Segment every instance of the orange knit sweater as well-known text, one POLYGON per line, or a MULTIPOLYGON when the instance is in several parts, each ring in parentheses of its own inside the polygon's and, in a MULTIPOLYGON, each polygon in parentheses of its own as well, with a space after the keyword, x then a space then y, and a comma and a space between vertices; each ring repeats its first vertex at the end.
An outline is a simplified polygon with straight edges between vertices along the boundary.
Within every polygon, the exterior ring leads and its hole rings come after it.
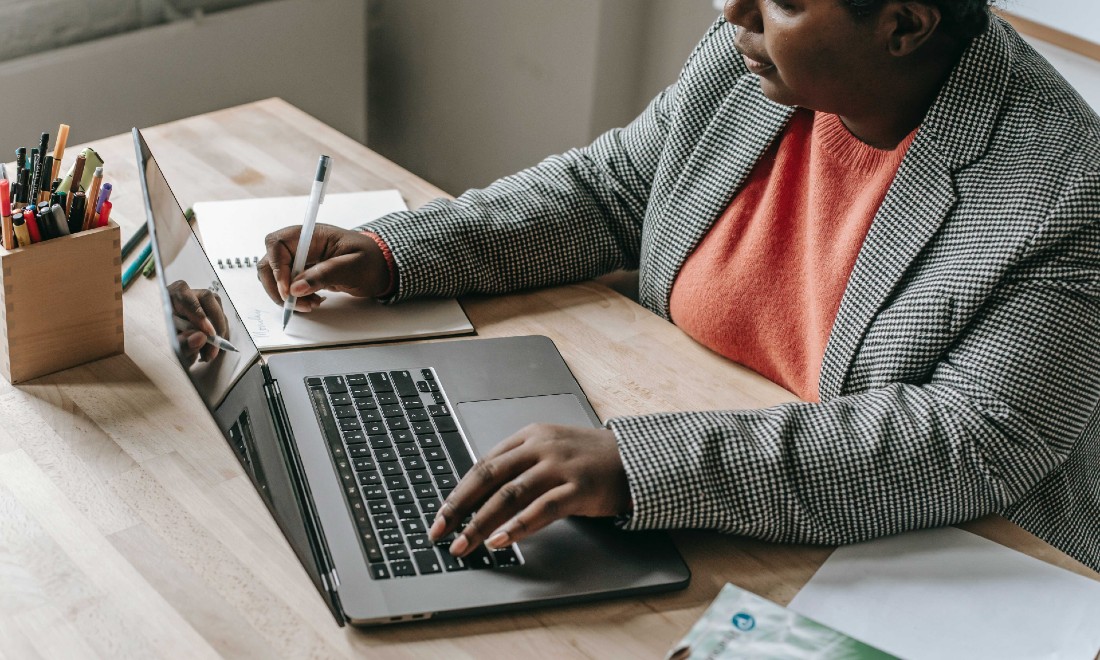
POLYGON ((891 151, 878 150, 857 140, 836 116, 799 109, 777 143, 762 157, 733 201, 683 265, 671 291, 670 312, 673 321, 702 345, 750 368, 808 401, 818 401, 818 381, 826 344, 849 277, 866 234, 917 131, 891 151))

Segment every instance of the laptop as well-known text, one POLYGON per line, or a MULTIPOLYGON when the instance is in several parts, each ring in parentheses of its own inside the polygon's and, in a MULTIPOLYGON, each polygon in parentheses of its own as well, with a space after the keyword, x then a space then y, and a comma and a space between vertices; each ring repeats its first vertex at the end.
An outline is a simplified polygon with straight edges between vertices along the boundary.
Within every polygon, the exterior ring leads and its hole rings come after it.
POLYGON ((238 348, 208 362, 187 360, 176 336, 173 306, 183 288, 220 292, 220 280, 138 129, 132 130, 170 345, 189 379, 339 624, 372 625, 494 612, 672 590, 687 586, 691 573, 666 534, 658 532, 621 532, 607 519, 570 518, 556 522, 513 546, 492 552, 483 547, 462 560, 449 556, 447 541, 432 545, 425 534, 441 502, 478 457, 528 423, 545 422, 599 428, 600 421, 551 340, 536 336, 288 351, 262 357, 228 297, 219 296, 229 327, 225 338, 238 348))

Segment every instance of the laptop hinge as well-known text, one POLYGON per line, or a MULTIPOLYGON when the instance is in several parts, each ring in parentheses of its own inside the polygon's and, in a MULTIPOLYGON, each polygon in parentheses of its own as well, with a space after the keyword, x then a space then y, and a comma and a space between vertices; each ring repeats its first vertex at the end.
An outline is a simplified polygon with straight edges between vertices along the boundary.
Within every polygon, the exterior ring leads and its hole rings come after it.
POLYGON ((272 377, 266 364, 261 363, 264 385, 264 391, 270 413, 301 511, 314 560, 323 585, 326 591, 333 614, 341 627, 346 623, 338 593, 339 580, 326 542, 296 445, 278 381, 272 377))

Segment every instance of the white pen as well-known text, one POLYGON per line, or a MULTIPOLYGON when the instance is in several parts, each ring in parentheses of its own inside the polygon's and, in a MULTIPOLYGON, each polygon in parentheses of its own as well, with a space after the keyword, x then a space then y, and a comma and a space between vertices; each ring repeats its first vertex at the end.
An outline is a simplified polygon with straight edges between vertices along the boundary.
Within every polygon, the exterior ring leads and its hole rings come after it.
MULTIPOLYGON (((331 157, 322 154, 319 160, 318 167, 311 191, 290 276, 289 282, 293 284, 295 280, 304 270, 315 226, 319 208, 323 200, 331 167, 331 157)), ((290 295, 288 289, 288 296, 285 301, 283 309, 282 324, 284 331, 292 315, 296 302, 296 296, 290 295)))
MULTIPOLYGON (((235 346, 226 339, 215 334, 216 335, 206 335, 206 343, 214 346, 220 349, 233 352, 240 352, 235 346)), ((189 331, 201 332, 189 321, 180 317, 173 315, 173 320, 176 330, 180 332, 189 331)))

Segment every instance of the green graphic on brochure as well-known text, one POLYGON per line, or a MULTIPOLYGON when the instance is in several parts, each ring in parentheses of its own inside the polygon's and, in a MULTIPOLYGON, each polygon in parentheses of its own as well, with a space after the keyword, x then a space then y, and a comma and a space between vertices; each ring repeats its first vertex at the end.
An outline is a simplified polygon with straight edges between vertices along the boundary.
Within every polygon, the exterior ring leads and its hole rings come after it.
POLYGON ((731 658, 770 660, 883 660, 895 657, 728 583, 692 629, 668 654, 668 660, 703 660, 731 658))

